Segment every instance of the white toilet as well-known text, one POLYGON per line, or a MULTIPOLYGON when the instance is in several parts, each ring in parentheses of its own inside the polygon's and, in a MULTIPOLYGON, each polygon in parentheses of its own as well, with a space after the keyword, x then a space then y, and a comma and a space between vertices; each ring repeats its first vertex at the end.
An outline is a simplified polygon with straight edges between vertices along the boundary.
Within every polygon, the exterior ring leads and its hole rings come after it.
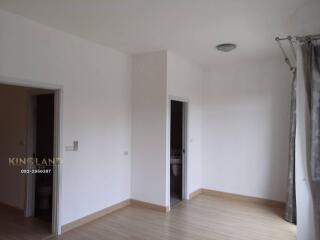
POLYGON ((173 176, 177 176, 181 174, 182 170, 182 159, 180 158, 171 158, 170 164, 172 173, 173 176))

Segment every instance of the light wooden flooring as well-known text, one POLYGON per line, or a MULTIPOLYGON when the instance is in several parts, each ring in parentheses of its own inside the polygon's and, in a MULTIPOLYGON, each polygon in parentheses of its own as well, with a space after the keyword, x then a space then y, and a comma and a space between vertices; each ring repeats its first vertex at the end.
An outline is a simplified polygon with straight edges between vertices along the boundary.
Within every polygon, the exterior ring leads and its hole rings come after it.
POLYGON ((189 201, 179 204, 168 213, 164 213, 135 206, 130 206, 103 217, 95 221, 63 234, 59 239, 68 240, 76 240, 93 239, 100 240, 104 239, 109 240, 164 240, 168 239, 177 240, 280 240, 292 240, 296 239, 296 227, 288 223, 282 219, 283 209, 269 207, 262 205, 240 201, 226 199, 219 197, 201 195, 189 201))
POLYGON ((178 204, 182 201, 179 196, 178 194, 172 193, 170 195, 170 206, 173 207, 178 204))
POLYGON ((41 220, 34 218, 24 218, 23 211, 1 204, 0 205, 0 240, 40 240, 51 235, 50 232, 50 224, 41 220))

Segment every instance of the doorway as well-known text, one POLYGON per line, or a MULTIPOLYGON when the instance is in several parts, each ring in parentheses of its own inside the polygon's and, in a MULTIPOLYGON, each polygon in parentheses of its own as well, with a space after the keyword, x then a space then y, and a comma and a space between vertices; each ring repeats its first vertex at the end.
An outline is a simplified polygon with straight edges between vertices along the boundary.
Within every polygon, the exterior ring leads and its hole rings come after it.
POLYGON ((184 102, 175 100, 171 100, 170 103, 170 206, 174 206, 183 200, 185 192, 184 188, 185 184, 185 174, 186 152, 186 116, 187 102, 184 102))
MULTIPOLYGON (((35 96, 36 98, 36 124, 35 128, 36 134, 36 149, 32 156, 40 161, 43 159, 48 160, 53 159, 54 155, 53 153, 54 149, 54 93, 48 94, 43 94, 35 96)), ((36 169, 47 173, 43 174, 35 174, 35 212, 34 216, 47 222, 51 224, 52 218, 52 201, 53 179, 53 167, 49 164, 47 165, 36 166, 36 169)))
POLYGON ((58 172, 59 166, 53 166, 58 162, 54 162, 59 156, 59 150, 58 146, 59 138, 59 110, 58 106, 60 95, 59 90, 46 89, 11 85, 0 84, 1 100, 0 112, 2 117, 0 126, 2 134, 0 137, 1 170, 0 168, 1 181, 8 184, 0 184, 0 212, 5 213, 0 215, 0 222, 2 221, 1 216, 5 216, 6 220, 6 231, 2 231, 0 226, 0 238, 4 232, 8 238, 41 239, 49 236, 53 233, 57 233, 58 215, 57 217, 58 172))

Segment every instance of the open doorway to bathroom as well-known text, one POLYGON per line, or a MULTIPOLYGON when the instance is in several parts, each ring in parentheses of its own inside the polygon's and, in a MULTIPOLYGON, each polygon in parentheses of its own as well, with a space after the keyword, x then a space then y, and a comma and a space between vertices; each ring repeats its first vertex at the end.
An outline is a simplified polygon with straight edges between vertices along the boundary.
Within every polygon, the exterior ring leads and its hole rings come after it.
POLYGON ((185 170, 186 148, 186 140, 185 142, 186 134, 186 115, 187 103, 182 101, 170 100, 171 107, 170 122, 170 205, 173 206, 177 204, 184 199, 184 186, 185 170))
MULTIPOLYGON (((36 142, 34 151, 33 156, 39 160, 44 159, 53 159, 54 155, 54 149, 54 93, 46 93, 34 96, 36 105, 35 126, 36 138, 36 142)), ((51 224, 52 216, 52 201, 53 179, 53 166, 50 165, 46 166, 36 166, 37 170, 43 170, 48 173, 44 174, 34 174, 35 180, 35 189, 34 216, 47 222, 51 224)))
POLYGON ((56 222, 56 217, 53 212, 55 208, 54 193, 54 177, 56 173, 54 163, 56 140, 55 124, 56 120, 55 90, 0 84, 0 113, 1 117, 0 124, 0 181, 0 239, 42 239, 51 235, 56 222))

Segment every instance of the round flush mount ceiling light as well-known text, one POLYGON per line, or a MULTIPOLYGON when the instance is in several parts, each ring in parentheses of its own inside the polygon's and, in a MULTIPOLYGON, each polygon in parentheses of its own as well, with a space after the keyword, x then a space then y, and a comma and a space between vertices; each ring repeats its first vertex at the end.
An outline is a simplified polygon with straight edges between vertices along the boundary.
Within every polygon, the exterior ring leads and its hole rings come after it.
POLYGON ((237 44, 229 43, 223 43, 225 44, 220 44, 216 46, 216 48, 218 51, 227 52, 234 50, 237 46, 235 45, 237 44))

